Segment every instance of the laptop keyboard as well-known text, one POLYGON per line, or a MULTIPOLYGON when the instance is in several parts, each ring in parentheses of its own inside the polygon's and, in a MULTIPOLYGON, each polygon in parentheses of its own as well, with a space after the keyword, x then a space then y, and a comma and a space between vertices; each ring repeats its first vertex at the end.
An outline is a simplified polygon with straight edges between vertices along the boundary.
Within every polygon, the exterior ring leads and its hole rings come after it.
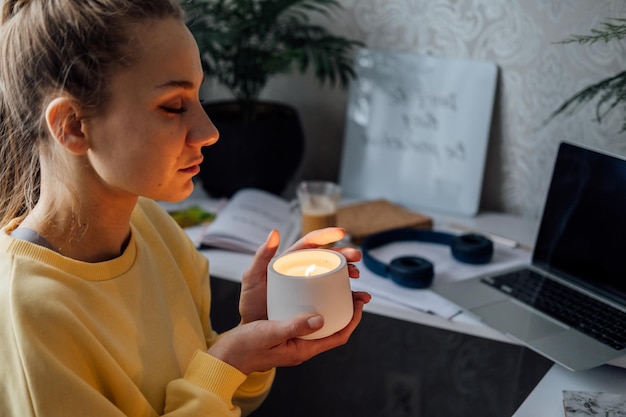
POLYGON ((489 277, 482 279, 484 283, 493 287, 580 331, 617 350, 625 349, 626 345, 626 313, 598 301, 557 282, 549 279, 531 270, 520 270, 494 277, 489 277))

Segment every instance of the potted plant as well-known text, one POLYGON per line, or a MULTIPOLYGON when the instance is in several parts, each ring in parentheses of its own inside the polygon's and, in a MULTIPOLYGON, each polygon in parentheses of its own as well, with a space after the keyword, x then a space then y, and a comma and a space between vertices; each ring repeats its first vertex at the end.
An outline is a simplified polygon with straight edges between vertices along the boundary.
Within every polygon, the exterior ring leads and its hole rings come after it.
MULTIPOLYGON (((601 80, 584 88, 569 98, 557 109, 552 114, 549 119, 550 120, 560 114, 567 113, 571 113, 581 106, 589 102, 595 98, 599 98, 596 104, 596 122, 601 123, 603 118, 610 112, 617 108, 626 104, 626 69, 614 75, 601 80)), ((591 44, 601 41, 606 42, 623 39, 626 35, 626 19, 622 18, 616 18, 605 21, 600 29, 592 29, 590 35, 574 35, 560 43, 568 43, 591 44)), ((622 125, 621 131, 626 133, 626 116, 622 125)))
POLYGON ((208 77, 212 77, 232 92, 233 100, 205 103, 204 108, 220 132, 220 142, 204 150, 205 159, 200 177, 207 192, 214 196, 230 196, 238 189, 249 186, 264 189, 277 194, 281 193, 297 170, 302 160, 304 149, 304 136, 297 111, 291 105, 261 100, 259 96, 272 76, 297 70, 303 73, 311 68, 319 83, 339 84, 345 88, 354 76, 350 53, 360 42, 333 35, 324 28, 311 22, 310 17, 315 13, 327 18, 342 6, 335 0, 191 0, 186 3, 187 23, 199 46, 203 67, 208 77))

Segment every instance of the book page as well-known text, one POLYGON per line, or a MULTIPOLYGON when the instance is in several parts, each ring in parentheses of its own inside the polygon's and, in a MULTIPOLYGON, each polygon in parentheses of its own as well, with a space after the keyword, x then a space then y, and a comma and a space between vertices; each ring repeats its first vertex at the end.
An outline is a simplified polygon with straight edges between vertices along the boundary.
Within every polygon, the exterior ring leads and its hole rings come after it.
POLYGON ((272 229, 277 229, 281 237, 281 244, 278 250, 282 250, 295 241, 299 233, 299 218, 296 211, 289 202, 280 197, 259 189, 244 189, 237 192, 217 215, 215 220, 207 226, 202 235, 201 241, 203 245, 245 252, 253 253, 264 243, 272 229))

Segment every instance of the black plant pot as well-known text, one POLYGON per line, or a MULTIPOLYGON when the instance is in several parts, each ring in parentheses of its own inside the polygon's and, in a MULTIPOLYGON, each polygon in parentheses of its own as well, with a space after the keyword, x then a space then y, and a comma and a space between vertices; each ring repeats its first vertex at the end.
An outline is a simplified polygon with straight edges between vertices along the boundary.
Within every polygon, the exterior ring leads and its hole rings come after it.
POLYGON ((302 126, 297 111, 292 107, 281 103, 261 102, 256 105, 255 117, 246 121, 240 104, 234 101, 224 101, 203 104, 204 109, 220 133, 220 139, 216 144, 203 148, 204 159, 199 176, 203 187, 210 196, 217 197, 230 197, 239 189, 249 187, 259 188, 278 195, 283 192, 301 164, 304 151, 304 136, 302 126))

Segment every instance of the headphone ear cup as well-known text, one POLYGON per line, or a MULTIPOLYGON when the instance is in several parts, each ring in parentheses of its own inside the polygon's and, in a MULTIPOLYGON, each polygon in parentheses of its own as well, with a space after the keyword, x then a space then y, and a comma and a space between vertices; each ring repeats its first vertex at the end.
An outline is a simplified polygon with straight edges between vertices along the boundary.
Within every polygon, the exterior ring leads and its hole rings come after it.
POLYGON ((493 243, 490 239, 478 234, 465 234, 457 237, 452 241, 451 246, 452 256, 456 259, 461 262, 472 264, 484 264, 490 262, 493 256, 493 243))
POLYGON ((393 259, 389 265, 376 259, 368 251, 395 241, 421 241, 446 245, 451 248, 452 256, 460 262, 472 264, 481 264, 488 263, 493 255, 493 242, 486 237, 478 234, 467 234, 459 236, 448 233, 410 228, 401 228, 370 235, 363 240, 362 245, 363 262, 368 269, 380 276, 387 278, 400 285, 412 288, 425 288, 432 284, 434 277, 434 265, 426 259, 414 256, 405 256, 393 259))
POLYGON ((389 265, 388 270, 388 275, 391 280, 400 285, 412 288, 426 288, 432 283, 434 276, 434 267, 431 262, 423 258, 412 256, 404 256, 392 260, 389 265))

